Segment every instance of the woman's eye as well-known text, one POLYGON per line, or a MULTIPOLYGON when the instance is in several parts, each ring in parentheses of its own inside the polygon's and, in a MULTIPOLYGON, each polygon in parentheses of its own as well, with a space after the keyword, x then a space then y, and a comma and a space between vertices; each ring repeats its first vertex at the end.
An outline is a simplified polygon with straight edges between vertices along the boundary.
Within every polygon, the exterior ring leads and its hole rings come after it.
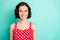
POLYGON ((18 12, 23 12, 21 10, 18 12))
POLYGON ((24 11, 27 12, 27 10, 24 11))

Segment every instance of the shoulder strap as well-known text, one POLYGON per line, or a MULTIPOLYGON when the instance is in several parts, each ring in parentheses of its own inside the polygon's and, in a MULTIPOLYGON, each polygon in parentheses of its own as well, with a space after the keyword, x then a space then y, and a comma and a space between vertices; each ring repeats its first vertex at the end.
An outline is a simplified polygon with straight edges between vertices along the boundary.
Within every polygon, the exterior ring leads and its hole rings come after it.
POLYGON ((30 23, 30 29, 31 27, 31 21, 30 23))
POLYGON ((15 24, 15 30, 17 26, 17 21, 15 24))

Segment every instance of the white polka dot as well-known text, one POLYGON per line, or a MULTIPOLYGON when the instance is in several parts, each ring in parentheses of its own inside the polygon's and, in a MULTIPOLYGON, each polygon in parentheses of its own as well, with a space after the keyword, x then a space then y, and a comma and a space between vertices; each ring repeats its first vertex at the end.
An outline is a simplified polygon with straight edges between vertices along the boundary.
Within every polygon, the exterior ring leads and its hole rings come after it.
POLYGON ((17 32, 16 31, 16 33, 17 33, 17 32))
POLYGON ((19 34, 19 36, 20 36, 20 35, 19 34))
POLYGON ((20 39, 20 38, 19 37, 19 39, 20 39))
POLYGON ((27 38, 26 37, 26 39, 27 39, 27 38))

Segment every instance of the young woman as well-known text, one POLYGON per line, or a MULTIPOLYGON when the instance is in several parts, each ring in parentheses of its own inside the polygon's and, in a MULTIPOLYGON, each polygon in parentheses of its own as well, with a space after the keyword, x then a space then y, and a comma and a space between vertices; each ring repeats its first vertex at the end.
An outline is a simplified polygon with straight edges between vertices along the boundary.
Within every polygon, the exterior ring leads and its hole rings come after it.
POLYGON ((31 22, 30 22, 26 19, 31 18, 31 9, 29 5, 25 2, 20 2, 16 7, 14 11, 15 13, 15 17, 20 19, 21 20, 15 23, 11 24, 10 31, 10 40, 36 40, 36 25, 31 22))

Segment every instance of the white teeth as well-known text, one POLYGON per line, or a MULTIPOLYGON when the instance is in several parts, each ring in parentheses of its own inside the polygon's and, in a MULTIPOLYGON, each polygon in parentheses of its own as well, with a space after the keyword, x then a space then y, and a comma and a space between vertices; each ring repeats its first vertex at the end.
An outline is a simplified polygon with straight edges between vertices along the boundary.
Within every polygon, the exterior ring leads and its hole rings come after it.
POLYGON ((26 16, 21 16, 24 17, 26 16))

